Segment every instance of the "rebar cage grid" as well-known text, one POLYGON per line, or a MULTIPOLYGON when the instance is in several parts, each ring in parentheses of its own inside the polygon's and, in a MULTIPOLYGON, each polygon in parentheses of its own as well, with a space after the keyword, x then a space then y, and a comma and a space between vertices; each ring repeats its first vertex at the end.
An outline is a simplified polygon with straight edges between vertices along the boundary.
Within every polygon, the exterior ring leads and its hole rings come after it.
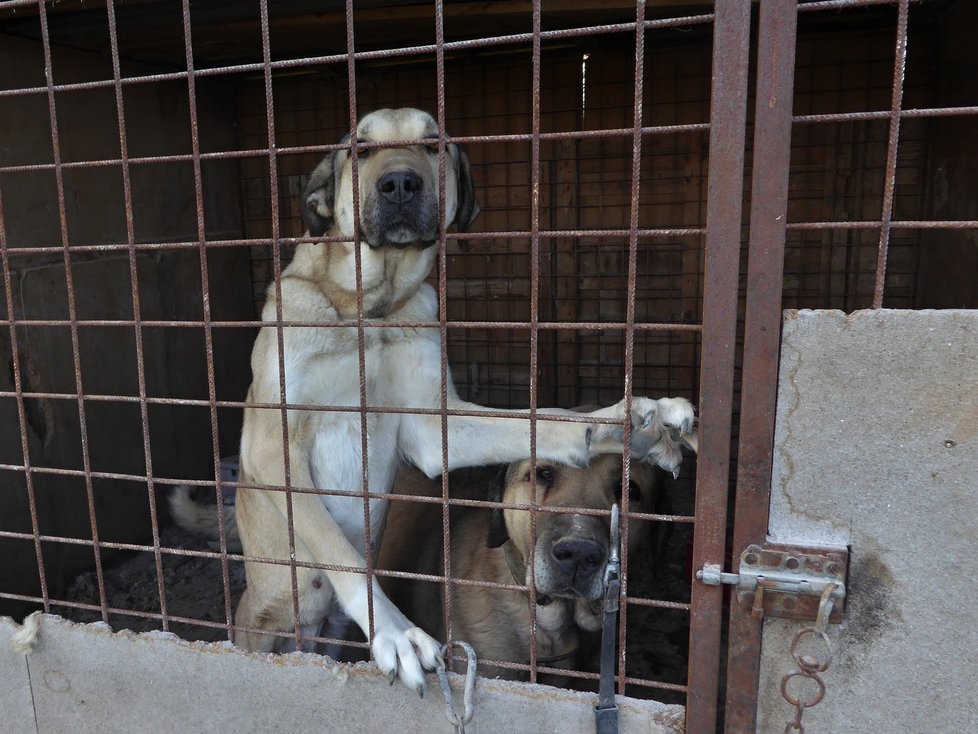
MULTIPOLYGON (((339 148, 333 144, 281 146, 276 145, 274 75, 304 68, 339 68, 347 80, 351 131, 357 120, 357 64, 393 58, 434 56, 444 201, 445 91, 446 53, 528 45, 532 72, 531 128, 529 133, 457 136, 452 141, 473 145, 496 142, 530 144, 531 189, 539 189, 543 143, 620 138, 631 143, 629 226, 616 229, 542 228, 539 197, 530 199, 529 227, 467 234, 441 232, 438 275, 443 385, 449 369, 449 330, 521 330, 528 333, 527 387, 533 436, 539 395, 538 358, 541 333, 622 331, 625 399, 631 399, 636 334, 687 334, 701 340, 702 454, 695 515, 654 515, 629 512, 625 496, 624 537, 632 520, 649 520, 694 525, 693 564, 722 558, 732 413, 714 410, 713 404, 730 404, 735 354, 732 347, 717 340, 735 330, 739 248, 720 241, 739 243, 745 101, 749 14, 731 2, 718 2, 714 13, 648 20, 644 3, 637 3, 635 21, 544 31, 541 2, 533 2, 530 32, 453 41, 444 40, 444 3, 434 3, 436 43, 395 49, 357 50, 352 3, 346 3, 346 53, 273 60, 267 2, 260 2, 262 62, 196 68, 190 2, 181 3, 186 70, 124 76, 113 1, 105 6, 113 78, 63 84, 55 80, 49 31, 49 5, 31 0, 0 3, 0 13, 17 10, 37 13, 45 64, 45 85, 0 90, 0 97, 46 100, 53 160, 0 166, 0 238, 14 389, 0 394, 16 402, 23 461, 0 464, 0 469, 22 474, 31 517, 31 532, 0 531, 0 538, 32 542, 36 554, 40 596, 0 592, 0 598, 43 604, 44 608, 77 606, 101 613, 151 617, 165 629, 174 621, 234 630, 227 564, 245 559, 227 550, 223 531, 218 553, 163 547, 155 508, 158 489, 179 483, 213 488, 219 509, 224 486, 248 486, 292 493, 311 491, 293 486, 238 485, 220 480, 219 411, 256 407, 279 410, 283 417, 296 410, 350 411, 332 406, 287 403, 283 377, 280 403, 259 404, 217 398, 213 338, 224 329, 254 329, 255 320, 214 319, 209 306, 209 253, 223 248, 266 247, 272 254, 272 288, 280 288, 283 248, 308 239, 282 235, 278 167, 284 156, 322 154, 339 148), (633 125, 614 129, 542 131, 539 80, 545 43, 614 34, 634 39, 633 125), (550 238, 627 240, 625 317, 615 321, 540 320, 540 244, 550 238), (713 27, 715 76, 710 119, 690 124, 644 126, 645 36, 662 28, 713 27), (529 245, 529 320, 449 320, 447 298, 448 246, 486 238, 529 245), (643 145, 660 135, 708 133, 712 150, 705 220, 694 226, 648 228, 639 225, 643 145), (639 244, 672 238, 705 239, 706 255, 702 318, 680 322, 636 320, 639 244), (267 237, 212 237, 205 226, 204 167, 212 161, 262 160, 269 169, 271 231, 267 237), (252 73, 263 81, 268 146, 220 151, 202 151, 196 81, 252 73), (130 176, 137 167, 162 163, 191 165, 198 237, 144 243, 137 238, 130 176), (186 82, 192 149, 191 154, 128 156, 125 91, 135 85, 186 82), (167 478, 154 471, 150 423, 151 406, 197 407, 209 414, 214 481, 167 478), (200 329, 205 337, 207 399, 151 396, 144 367, 144 333, 153 329, 200 329), (69 235, 67 173, 107 167, 121 171, 126 243, 75 242, 69 235), (200 319, 142 319, 139 254, 180 250, 198 254, 202 309, 200 319), (61 95, 99 89, 113 93, 118 122, 119 157, 62 161, 57 102, 61 95), (196 555, 221 562, 226 620, 222 625, 168 614, 162 560, 165 555, 196 555), (16 174, 54 173, 61 245, 32 246, 9 239, 3 208, 3 184, 16 174), (90 453, 86 410, 100 403, 127 403, 140 410, 145 474, 95 470, 90 453), (80 331, 91 328, 132 329, 138 389, 132 396, 85 391, 80 331), (77 256, 125 255, 129 265, 132 318, 81 318, 71 271, 77 256), (81 450, 81 469, 36 465, 28 445, 30 402, 38 399, 76 402, 81 450), (145 484, 151 516, 152 544, 106 541, 99 536, 94 482, 103 478, 145 484), (160 614, 110 607, 103 584, 102 550, 146 551, 154 554, 160 595, 160 614), (47 256, 63 258, 68 318, 18 318, 13 285, 14 261, 47 256), (71 477, 84 482, 91 538, 44 534, 38 514, 33 478, 47 475, 71 477), (31 390, 17 340, 30 327, 68 330, 75 385, 52 391, 31 390), (92 547, 101 603, 92 606, 53 598, 46 583, 42 542, 92 547)), ((751 223, 752 251, 748 280, 744 374, 767 376, 744 381, 743 404, 749 405, 750 386, 770 392, 776 383, 776 329, 762 329, 775 343, 752 347, 752 335, 780 314, 782 270, 776 251, 768 271, 763 257, 753 256, 754 240, 784 241, 787 232, 834 230, 879 232, 872 306, 883 306, 888 249, 894 232, 933 229, 975 229, 978 222, 894 218, 901 123, 906 120, 978 113, 978 107, 903 107, 910 3, 903 0, 897 4, 891 109, 796 115, 777 107, 780 138, 790 142, 792 127, 882 119, 888 127, 880 217, 872 220, 786 220, 788 148, 770 147, 766 162, 759 157, 765 146, 755 145, 751 223), (777 284, 764 303, 752 303, 752 296, 777 284), (762 363, 752 349, 767 349, 766 370, 753 371, 762 363)), ((689 685, 677 685, 627 676, 625 614, 619 632, 618 691, 632 684, 688 694, 691 721, 705 722, 715 714, 719 627, 719 596, 694 587, 691 603, 630 596, 622 584, 626 604, 682 610, 692 615, 689 685)), ((744 455, 759 452, 760 477, 769 472, 772 395, 741 416, 739 489, 752 480, 744 455), (752 420, 761 421, 759 434, 743 430, 752 420)), ((783 22, 796 14, 893 5, 879 0, 837 0, 796 4, 762 2, 762 52, 764 12, 783 22)), ((366 569, 267 559, 250 559, 295 568, 305 566, 367 574, 394 575, 446 584, 446 628, 451 629, 451 607, 447 584, 485 584, 444 575, 399 574, 372 569, 369 537, 366 569)), ((361 311, 357 319, 331 324, 274 320, 282 360, 282 330, 295 327, 355 328, 360 335, 360 370, 364 370, 363 332, 372 327, 361 311)), ((491 503, 449 498, 446 473, 443 483, 444 543, 449 543, 449 506, 500 507, 491 503)), ((790 101, 792 84, 759 65, 758 89, 780 82, 790 101)), ((539 672, 561 672, 537 664, 533 643, 529 665, 499 664, 526 671, 533 681, 539 672)), ((319 493, 352 496, 373 499, 365 481, 360 490, 314 490, 319 493)), ((361 390, 360 423, 384 407, 368 405, 361 390)), ((426 411, 442 418, 444 448, 449 415, 443 394, 441 410, 426 411)), ((764 113, 759 92, 755 134, 773 113, 764 113)), ((479 414, 514 418, 517 414, 500 410, 479 414)), ((426 501, 394 493, 392 501, 426 501)), ((503 506, 539 513, 540 506, 503 506)), ((624 462, 622 482, 628 486, 628 462, 624 462)), ((561 508, 566 512, 594 513, 584 508, 561 508)), ((595 674, 579 672, 570 675, 592 680, 595 674)), ((515 587, 534 599, 535 589, 515 587)), ((405 327, 428 327, 432 324, 403 323, 405 327)), ((287 636, 300 640, 299 627, 287 636)), ((795 47, 793 20, 789 46, 795 47)))

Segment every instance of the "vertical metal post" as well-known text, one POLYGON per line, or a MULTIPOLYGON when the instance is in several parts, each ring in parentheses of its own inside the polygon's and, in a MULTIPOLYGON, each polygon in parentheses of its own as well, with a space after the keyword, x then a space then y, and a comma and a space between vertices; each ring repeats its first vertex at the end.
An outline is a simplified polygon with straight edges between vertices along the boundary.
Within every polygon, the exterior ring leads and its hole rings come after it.
MULTIPOLYGON (((704 290, 700 406, 700 450, 697 469, 693 562, 696 569, 707 563, 724 563, 727 495, 728 491, 742 207, 750 19, 751 5, 741 0, 717 0, 714 33, 704 290)), ((687 696, 687 731, 693 734, 714 732, 716 727, 722 599, 722 589, 694 582, 691 601, 689 688, 687 696)))
POLYGON ((873 303, 873 309, 882 308, 889 243, 894 201, 902 103, 908 40, 909 0, 900 0, 898 14, 891 105, 889 120, 890 125, 888 138, 880 232, 875 280, 873 303))
MULTIPOLYGON (((740 435, 733 549, 734 559, 750 543, 764 541, 767 526, 777 383, 792 114, 797 20, 796 0, 762 0, 760 7, 753 168, 747 284, 740 435)), ((729 627, 725 727, 727 734, 753 732, 755 727, 762 623, 751 616, 750 611, 731 604, 729 627)))
MULTIPOLYGON (((220 455, 216 397, 215 366, 212 323, 210 302, 206 228, 204 207, 200 129, 197 105, 197 96, 193 49, 191 12, 189 0, 182 0, 182 25, 187 78, 188 106, 191 129, 191 141, 194 178, 194 193, 201 286, 201 300, 208 386, 208 402, 211 431, 211 443, 215 481, 215 492, 219 519, 223 524, 222 490, 220 476, 220 455)), ((231 625, 230 595, 226 537, 222 531, 219 538, 221 553, 222 580, 225 588, 225 613, 227 624, 231 625)), ((164 629, 168 629, 165 601, 161 599, 164 629)))

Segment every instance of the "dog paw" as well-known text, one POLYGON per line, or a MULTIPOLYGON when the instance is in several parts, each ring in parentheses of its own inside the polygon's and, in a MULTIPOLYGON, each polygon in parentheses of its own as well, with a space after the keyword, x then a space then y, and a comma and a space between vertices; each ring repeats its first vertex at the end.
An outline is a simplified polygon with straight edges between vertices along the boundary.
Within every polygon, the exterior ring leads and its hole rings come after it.
MULTIPOLYGON (((674 477, 679 475, 679 467, 683 459, 682 444, 684 436, 692 432, 696 417, 692 404, 684 398, 661 398, 649 402, 654 404, 650 420, 646 413, 646 427, 632 434, 631 457, 656 465, 672 473, 674 477)), ((643 403, 643 408, 650 407, 643 403)))
POLYGON ((376 629, 371 649, 373 656, 381 671, 392 684, 395 677, 399 678, 403 684, 423 698, 425 690, 424 671, 434 669, 441 660, 441 645, 419 628, 412 626, 406 619, 385 629, 376 629))
MULTIPOLYGON (((630 443, 631 458, 654 464, 676 474, 682 459, 681 445, 684 441, 684 436, 691 435, 695 421, 695 413, 692 404, 684 398, 663 398, 656 400, 643 397, 633 397, 631 404, 630 419, 632 428, 630 443)), ((624 432, 622 424, 594 424, 588 428, 586 436, 586 448, 588 455, 621 452, 624 432)), ((625 419, 625 403, 621 401, 615 405, 592 413, 596 417, 620 419, 625 419)))
POLYGON ((655 401, 657 411, 656 415, 659 423, 679 437, 691 433, 695 420, 695 413, 693 405, 684 398, 661 398, 655 401))
POLYGON ((632 458, 655 464, 677 476, 682 457, 681 444, 684 436, 692 432, 695 421, 695 412, 691 403, 683 398, 663 398, 656 400, 645 398, 634 398, 632 404, 632 421, 633 429, 630 446, 632 458))

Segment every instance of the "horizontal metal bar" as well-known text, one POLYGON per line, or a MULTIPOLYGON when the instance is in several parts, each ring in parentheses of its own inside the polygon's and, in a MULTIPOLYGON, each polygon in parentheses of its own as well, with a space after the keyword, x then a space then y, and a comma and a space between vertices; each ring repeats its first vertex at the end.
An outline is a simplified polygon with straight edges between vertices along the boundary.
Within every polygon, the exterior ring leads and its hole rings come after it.
MULTIPOLYGON (((883 221, 863 221, 843 221, 805 222, 787 223, 787 229, 792 230, 854 229, 865 229, 872 230, 882 228, 883 221)), ((890 229, 973 229, 978 228, 978 220, 925 221, 893 221, 889 223, 890 229)))
MULTIPOLYGON (((349 149, 349 145, 337 144, 313 145, 219 151, 199 154, 197 160, 205 161, 265 158, 272 152, 279 156, 313 154, 326 154, 336 150, 349 149)), ((541 132, 537 137, 543 141, 602 139, 621 137, 631 139, 634 133, 630 127, 609 129, 575 131, 541 132)), ((531 133, 514 133, 508 134, 457 136, 444 138, 451 143, 467 145, 531 142, 535 136, 531 133)), ((709 122, 699 123, 642 127, 640 131, 643 136, 678 134, 709 131, 709 122)), ((194 162, 194 154, 174 154, 126 158, 125 163, 131 165, 194 162)), ((63 170, 123 166, 122 158, 111 158, 64 162, 60 163, 63 170)), ((53 171, 56 166, 52 163, 0 166, 0 174, 53 171)), ((415 145, 419 141, 393 141, 381 143, 363 143, 360 147, 393 147, 415 145)))
MULTIPOLYGON (((133 249, 138 252, 168 250, 200 250, 200 241, 190 241, 151 243, 143 243, 132 245, 115 243, 99 244, 71 245, 67 248, 72 253, 107 253, 114 252, 127 253, 133 249)), ((277 239, 266 238, 208 239, 203 242, 206 248, 296 245, 306 242, 312 243, 351 242, 347 237, 281 237, 277 239)), ((540 238, 626 238, 631 234, 628 229, 547 230, 539 232, 540 238)), ((444 241, 459 241, 497 239, 529 239, 530 231, 496 231, 488 232, 448 233, 444 241)), ((661 238, 700 236, 706 231, 701 227, 642 229, 637 231, 638 237, 661 238)), ((12 256, 51 254, 62 254, 65 248, 54 246, 38 246, 34 247, 6 247, 7 253, 12 256)))
MULTIPOLYGON (((355 328, 361 324, 357 320, 329 321, 272 321, 254 320, 244 321, 148 320, 137 321, 122 319, 78 319, 74 321, 63 319, 0 319, 0 326, 37 327, 68 327, 73 326, 107 328, 132 327, 149 328, 251 328, 270 327, 335 329, 340 328, 355 328)), ((623 322, 588 322, 538 322, 537 327, 541 330, 606 331, 627 329, 628 325, 623 322)), ((526 322, 510 321, 446 321, 449 329, 526 330, 530 328, 526 322)), ((701 324, 657 322, 641 323, 637 322, 630 327, 643 331, 685 332, 697 333, 702 330, 701 324)), ((365 319, 362 323, 363 328, 439 328, 439 323, 427 321, 374 321, 365 319)))
MULTIPOLYGON (((240 74, 254 74, 265 71, 267 65, 272 71, 293 70, 305 67, 318 67, 333 64, 347 64, 350 60, 363 61, 433 54, 438 49, 434 43, 377 51, 360 51, 322 56, 272 61, 267 64, 261 63, 238 64, 184 71, 125 77, 120 80, 122 85, 154 83, 240 74)), ((541 42, 630 32, 635 33, 636 23, 631 22, 539 32, 541 42)), ((450 52, 506 45, 522 44, 533 40, 534 33, 519 33, 484 38, 445 42, 442 48, 450 52)), ((649 30, 707 24, 713 22, 713 14, 696 15, 644 21, 643 28, 649 30)), ((50 89, 57 93, 115 87, 116 80, 99 80, 88 82, 51 85, 50 89)), ((47 94, 49 86, 0 90, 0 97, 47 94)), ((10 6, 5 3, 0 3, 0 12, 10 6)))
MULTIPOLYGON (((600 517, 610 517, 610 510, 581 507, 519 504, 457 498, 430 497, 414 495, 386 494, 348 490, 294 487, 289 490, 294 493, 410 502, 438 505, 445 504, 451 506, 528 511, 533 510, 550 514, 577 514, 600 517)), ((28 471, 23 466, 12 464, 0 464, 0 471, 9 471, 64 476, 138 482, 144 483, 149 480, 145 476, 106 472, 32 466, 28 471)), ((694 523, 695 516, 632 512, 626 514, 631 519, 661 522, 694 523)), ((157 484, 214 487, 218 483, 214 480, 196 480, 169 478, 153 476, 152 481, 157 484)), ((220 480, 221 487, 230 487, 283 492, 287 490, 284 486, 225 481, 220 480)), ((8 537, 21 537, 26 534, 17 533, 8 537)), ((1 536, 15 531, 0 531, 1 536)), ((125 549, 135 549, 126 545, 125 549)))
POLYGON ((798 5, 798 12, 833 10, 888 5, 892 5, 896 4, 896 0, 816 0, 812 2, 800 2, 798 5))
MULTIPOLYGON (((529 420, 528 413, 516 410, 488 409, 483 411, 451 409, 374 406, 342 406, 311 404, 273 403, 258 403, 196 399, 164 398, 112 395, 91 395, 76 393, 35 393, 21 390, 0 392, 0 397, 20 397, 40 399, 59 399, 72 400, 83 399, 87 401, 141 403, 190 407, 209 407, 246 408, 351 413, 373 413, 378 414, 483 417, 529 420)), ((621 425, 623 421, 616 418, 594 417, 584 413, 555 414, 539 413, 535 419, 539 421, 604 425, 621 425)))
MULTIPOLYGON (((791 117, 793 123, 815 123, 879 120, 889 120, 894 113, 888 110, 800 115, 791 117)), ((958 107, 900 109, 897 114, 902 118, 921 118, 978 115, 978 106, 962 106, 958 107)))

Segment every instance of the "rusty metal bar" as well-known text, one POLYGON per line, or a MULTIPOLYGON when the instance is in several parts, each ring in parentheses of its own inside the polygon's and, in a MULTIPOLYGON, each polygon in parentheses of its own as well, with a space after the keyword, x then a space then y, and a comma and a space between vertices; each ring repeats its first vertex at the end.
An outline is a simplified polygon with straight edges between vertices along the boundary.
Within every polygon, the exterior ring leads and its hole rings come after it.
MULTIPOLYGON (((556 230, 540 232, 540 237, 603 238, 626 237, 630 234, 628 230, 556 230)), ((510 240, 515 239, 528 239, 530 231, 511 230, 503 232, 451 233, 445 237, 449 240, 463 241, 486 238, 510 240)), ((705 231, 701 228, 669 228, 667 229, 644 229, 639 231, 639 236, 655 238, 670 238, 701 235, 705 231)), ((240 238, 236 239, 215 239, 207 241, 210 248, 222 247, 265 245, 270 246, 276 244, 271 238, 240 238)), ((71 246, 71 252, 76 253, 88 252, 101 253, 116 251, 127 252, 129 248, 124 244, 88 244, 71 246)), ((196 242, 166 242, 136 245, 137 250, 196 249, 196 242)), ((62 248, 47 246, 10 248, 10 255, 20 255, 61 254, 62 248)), ((278 244, 297 244, 305 242, 350 242, 350 237, 330 236, 316 240, 306 237, 279 238, 278 244)))
MULTIPOLYGON (((363 500, 365 570, 367 577, 368 630, 364 631, 370 643, 374 641, 375 631, 373 585, 373 555, 369 501, 368 436, 366 384, 366 349, 364 325, 363 281, 361 244, 359 227, 354 227, 353 244, 355 267, 359 394, 359 408, 361 440, 361 489, 363 500)), ((347 54, 346 58, 350 135, 353 222, 360 222, 360 209, 361 205, 359 180, 358 119, 353 0, 346 0, 345 9, 347 54)))
MULTIPOLYGON (((450 416, 468 416, 510 418, 524 420, 527 414, 511 410, 493 410, 487 409, 483 411, 456 409, 447 409, 446 414, 450 416)), ((584 414, 576 415, 541 414, 537 419, 543 421, 581 423, 612 424, 621 425, 621 420, 595 417, 590 419, 584 414)), ((368 412, 404 415, 441 415, 441 409, 379 406, 368 406, 368 412)), ((286 403, 285 407, 289 410, 354 413, 359 411, 348 406, 337 406, 322 404, 300 404, 286 403)), ((182 398, 157 398, 147 397, 146 402, 150 404, 206 407, 211 404, 209 400, 182 398)), ((218 408, 243 408, 282 409, 282 403, 258 403, 220 400, 215 402, 218 408)), ((119 402, 137 402, 141 399, 137 396, 105 395, 91 394, 85 396, 86 401, 119 402)), ((24 391, 23 395, 36 398, 76 400, 78 395, 72 393, 52 393, 24 391)), ((18 393, 14 391, 0 391, 0 397, 16 397, 18 393)))
POLYGON ((64 181, 61 166, 61 148, 54 89, 51 50, 46 13, 46 5, 39 5, 42 44, 45 66, 45 74, 48 90, 47 98, 58 203, 58 211, 64 263, 68 314, 71 322, 69 327, 71 343, 79 421, 82 463, 85 474, 84 480, 92 538, 98 590, 102 608, 103 621, 107 621, 107 604, 96 514, 94 492, 91 476, 91 460, 88 441, 83 382, 81 372, 81 363, 73 273, 70 251, 64 181))
MULTIPOLYGON (((890 229, 978 229, 978 220, 895 220, 890 223, 890 229)), ((788 229, 829 229, 833 228, 872 229, 880 227, 880 221, 858 221, 801 222, 788 224, 788 229)), ((629 237, 629 230, 561 230, 541 232, 540 237, 592 238, 605 237, 629 237)), ((445 237, 449 240, 467 241, 484 238, 489 239, 527 239, 530 233, 526 231, 507 231, 509 232, 451 233, 445 237)), ((705 230, 701 228, 639 230, 639 237, 669 238, 704 235, 705 230)), ((269 237, 252 239, 208 240, 208 248, 262 246, 269 246, 274 243, 269 237)), ((100 253, 113 252, 128 253, 128 246, 124 244, 105 244, 101 245, 71 245, 71 253, 100 253)), ((51 246, 33 247, 8 247, 8 256, 35 256, 49 254, 61 254, 63 248, 51 246)), ((196 243, 180 242, 136 244, 136 252, 149 251, 197 249, 196 243)), ((281 237, 277 244, 288 245, 314 241, 304 237, 281 237)), ((456 324, 462 329, 466 324, 495 323, 501 322, 467 322, 449 322, 450 327, 456 324)), ((350 241, 343 238, 323 237, 318 242, 350 241)), ((154 322, 156 323, 178 325, 196 325, 195 322, 174 322, 154 322)), ((354 326, 356 321, 346 322, 331 322, 332 325, 354 326)), ((611 326, 614 322, 600 322, 600 328, 624 328, 611 326)), ((560 324, 567 325, 571 322, 555 322, 555 327, 560 324)), ((513 322, 521 325, 526 329, 526 322, 513 322)), ((642 323, 636 323, 636 328, 643 328, 642 323)), ((409 326, 406 322, 398 326, 409 326)))
MULTIPOLYGON (((208 404, 212 439, 213 467, 215 475, 215 491, 219 524, 219 540, 222 551, 221 565, 228 639, 232 639, 231 624, 230 584, 226 554, 226 539, 224 529, 223 500, 220 482, 220 456, 216 401, 215 372, 212 329, 210 325, 210 304, 206 233, 204 213, 202 176, 195 79, 193 73, 188 73, 188 103, 190 121, 194 179, 194 196, 202 295, 202 309, 208 391, 208 404)), ((194 68, 190 5, 189 0, 182 0, 182 15, 185 59, 188 72, 194 68)), ((163 626, 167 629, 167 615, 163 607, 163 626)), ((158 529, 154 529, 154 533, 158 534, 158 529)))
MULTIPOLYGON (((812 123, 879 120, 892 118, 894 111, 890 110, 875 111, 797 115, 792 118, 795 123, 812 123)), ((978 115, 978 106, 962 106, 958 107, 923 108, 903 109, 896 111, 901 118, 918 118, 957 116, 969 116, 978 115)))
POLYGON ((32 534, 23 539, 33 539, 41 596, 39 600, 45 612, 50 612, 50 599, 42 550, 35 489, 33 480, 23 388, 20 352, 14 316, 14 303, 11 272, 8 254, 6 228, 4 215, 2 178, 0 178, 0 261, 2 265, 4 292, 5 296, 11 352, 11 370, 15 389, 13 395, 16 400, 22 454, 24 465, 16 470, 23 471, 31 521, 32 534))
MULTIPOLYGON (((355 320, 338 320, 334 322, 281 320, 283 321, 210 321, 211 328, 253 328, 264 325, 280 325, 284 327, 298 327, 332 329, 356 326, 355 320)), ((537 322, 540 330, 621 330, 627 328, 626 322, 537 322)), ((446 321, 447 328, 498 330, 519 330, 527 328, 527 322, 487 321, 451 321, 446 321)), ((639 330, 673 332, 701 332, 701 324, 665 323, 633 323, 633 328, 639 330)), ((28 327, 69 327, 72 321, 60 319, 0 319, 0 326, 13 324, 28 327)), ((77 319, 75 323, 82 327, 133 327, 137 325, 136 321, 123 319, 99 320, 77 319)), ((144 328, 157 327, 202 328, 206 323, 202 321, 170 321, 140 320, 138 324, 144 328)), ((364 328, 418 328, 431 327, 431 322, 397 321, 392 320, 381 323, 365 322, 364 328)), ((248 405, 259 405, 253 402, 248 405)))
POLYGON ((893 210, 901 115, 908 37, 907 30, 909 11, 909 0, 900 0, 899 4, 896 36, 890 123, 888 140, 881 222, 873 302, 873 308, 877 309, 882 308, 890 230, 893 210))
POLYGON ((124 99, 121 83, 121 72, 114 2, 107 0, 106 6, 115 89, 116 112, 118 121, 127 239, 129 254, 130 278, 137 377, 147 490, 161 613, 166 616, 166 600, 160 543, 153 470, 146 386, 139 289, 137 255, 135 247, 133 208, 124 99))
MULTIPOLYGON (((186 80, 188 76, 203 77, 264 72, 266 67, 265 63, 248 63, 175 72, 126 77, 121 80, 124 85, 186 80)), ((539 32, 540 39, 546 41, 630 32, 634 30, 634 23, 621 23, 539 32)), ((494 46, 522 44, 533 40, 533 33, 522 33, 446 42, 443 47, 445 51, 461 51, 494 46)), ((331 64, 346 64, 351 57, 348 53, 273 61, 266 66, 272 71, 289 70, 305 67, 315 68, 331 64)), ((436 44, 429 44, 375 51, 360 51, 352 54, 352 61, 362 61, 432 54, 437 52, 436 44)), ((714 14, 695 15, 645 21, 645 29, 683 27, 708 24, 714 20, 714 14)), ((56 92, 79 91, 113 87, 114 80, 95 81, 57 85, 52 89, 56 92)), ((47 94, 47 86, 0 90, 0 97, 30 94, 47 94)), ((0 2, 0 11, 10 6, 0 2)))
MULTIPOLYGON (((540 132, 540 141, 551 141, 631 137, 632 128, 616 128, 576 131, 540 132)), ((452 137, 453 142, 464 145, 506 142, 530 142, 533 135, 525 133, 502 134, 452 137)), ((709 131, 709 122, 684 124, 641 127, 642 136, 676 134, 709 131)), ((257 148, 201 153, 201 161, 230 160, 266 157, 269 152, 267 148, 257 148)), ((324 154, 349 147, 345 144, 319 144, 299 146, 284 146, 276 148, 278 155, 294 155, 312 153, 324 154)), ((130 157, 127 162, 131 165, 189 162, 193 160, 192 154, 172 154, 174 155, 130 157)), ((122 159, 110 158, 62 162, 62 169, 107 167, 121 165, 122 159)), ((0 173, 15 173, 45 171, 54 171, 54 165, 38 163, 0 166, 0 173)), ((383 143, 365 142, 360 144, 361 149, 402 147, 416 145, 418 141, 392 141, 383 143)), ((951 114, 958 110, 969 110, 973 108, 940 108, 936 113, 951 114)), ((907 110, 905 114, 913 113, 922 116, 931 110, 907 110)), ((882 117, 887 117, 890 112, 881 112, 882 117)))
MULTIPOLYGON (((749 247, 747 281, 740 434, 732 557, 739 559, 740 551, 749 544, 764 541, 767 527, 777 386, 792 117, 797 17, 795 0, 762 0, 760 7, 749 247)), ((737 604, 730 604, 725 715, 726 734, 747 734, 755 731, 762 623, 737 604)))
MULTIPOLYGON (((448 333, 447 320, 447 247, 446 232, 447 228, 446 205, 447 198, 446 185, 447 172, 446 153, 446 122, 444 38, 444 5, 440 1, 435 3, 437 128, 438 127, 438 200, 440 214, 438 251, 439 351, 439 374, 440 384, 439 395, 442 472, 441 477, 442 543, 442 561, 445 577, 451 579, 451 538, 449 516, 450 505, 448 471, 448 418, 447 411, 449 370, 447 352, 448 333)), ((447 580, 442 589, 445 642, 454 639, 451 581, 447 580)), ((449 665, 454 663, 453 651, 449 650, 449 665)))
MULTIPOLYGON (((502 509, 531 510, 529 505, 454 498, 448 500, 450 506, 502 509)), ((696 519, 692 516, 632 512, 629 516, 635 520, 681 523, 693 523, 696 519)), ((369 493, 367 499, 374 499, 432 504, 441 504, 444 499, 411 495, 369 493)), ((292 492, 296 494, 313 494, 325 496, 353 497, 360 498, 364 495, 359 491, 332 489, 293 488, 292 492)), ((548 507, 545 511, 551 514, 580 514, 601 517, 610 517, 610 511, 575 507, 548 507)), ((158 484, 214 488, 215 480, 188 480, 158 477, 154 481, 158 484)), ((245 482, 222 482, 222 486, 285 492, 285 486, 257 484, 245 482)), ((34 467, 31 471, 36 473, 63 476, 83 476, 84 471, 43 467, 34 467)), ((134 481, 145 480, 142 476, 97 471, 91 473, 93 478, 98 478, 134 481)), ((92 541, 61 536, 42 535, 42 539, 75 544, 92 545, 92 541)), ((102 547, 144 550, 153 550, 153 546, 111 544, 107 541, 101 541, 102 547)), ((0 531, 0 537, 26 539, 34 536, 16 531, 0 531)), ((25 470, 25 466, 0 463, 0 471, 15 471, 22 474, 25 470)))
MULTIPOLYGON (((283 309, 282 272, 280 234, 277 164, 273 89, 267 0, 260 0, 262 47, 262 64, 267 140, 269 148, 269 168, 273 264, 276 320, 281 321, 283 309)), ((297 560, 294 517, 290 438, 287 403, 287 382, 284 337, 284 330, 281 324, 276 324, 276 351, 278 360, 280 411, 282 430, 287 531, 290 560, 290 580, 294 621, 294 638, 297 649, 301 649, 302 638, 296 558, 297 560)), ((354 208, 358 201, 354 197, 354 208)))
POLYGON ((813 11, 834 10, 885 5, 893 5, 896 0, 815 0, 808 2, 798 2, 797 7, 799 12, 813 11))
MULTIPOLYGON (((740 0, 717 0, 714 36, 705 259, 700 407, 700 448, 697 467, 693 559, 694 568, 724 561, 736 335, 738 280, 742 211, 748 63, 751 6, 740 0)), ((716 730, 723 590, 693 581, 692 589, 687 706, 687 731, 699 733, 716 730)))
MULTIPOLYGON (((531 119, 531 173, 530 192, 531 220, 530 253, 530 324, 529 385, 529 435, 531 494, 529 548, 535 548, 537 543, 539 506, 537 501, 536 472, 538 377, 539 330, 540 224, 540 120, 541 34, 542 13, 541 0, 532 0, 532 41, 531 62, 532 66, 531 119)), ((527 559, 527 568, 529 572, 528 604, 530 609, 529 651, 530 683, 537 683, 536 567, 527 559)))
MULTIPOLYGON (((624 361, 624 382, 625 420, 623 431, 622 487, 629 487, 630 467, 631 413, 633 393, 634 334, 637 269, 638 224, 639 220, 642 142, 640 130, 643 118, 645 39, 644 21, 646 6, 644 0, 636 2, 636 25, 633 88, 633 130, 630 181, 631 202, 630 209, 626 296, 626 317, 624 361)), ((619 693, 624 696, 626 681, 626 636, 627 606, 619 603, 617 656, 618 662, 619 693)), ((628 549, 629 513, 629 492, 621 491, 620 545, 624 549, 628 549)), ((628 567, 629 557, 627 552, 620 552, 620 598, 627 598, 628 567)))
MULTIPOLYGON (((978 228, 978 220, 954 220, 950 221, 894 221, 890 223, 889 230, 900 229, 973 229, 978 228)), ((839 229, 876 229, 881 227, 881 221, 837 221, 835 222, 812 222, 790 223, 786 226, 790 230, 839 229)))

